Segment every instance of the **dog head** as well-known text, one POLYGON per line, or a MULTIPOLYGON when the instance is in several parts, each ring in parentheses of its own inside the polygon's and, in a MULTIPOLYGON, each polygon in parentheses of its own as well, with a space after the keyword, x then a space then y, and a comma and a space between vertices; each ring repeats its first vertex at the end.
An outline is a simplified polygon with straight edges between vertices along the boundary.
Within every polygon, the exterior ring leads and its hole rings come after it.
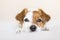
POLYGON ((16 18, 20 23, 22 26, 21 26, 23 31, 36 31, 41 29, 39 28, 44 28, 45 23, 49 21, 50 20, 50 16, 47 14, 41 9, 31 11, 26 8, 22 10, 16 17, 16 18))

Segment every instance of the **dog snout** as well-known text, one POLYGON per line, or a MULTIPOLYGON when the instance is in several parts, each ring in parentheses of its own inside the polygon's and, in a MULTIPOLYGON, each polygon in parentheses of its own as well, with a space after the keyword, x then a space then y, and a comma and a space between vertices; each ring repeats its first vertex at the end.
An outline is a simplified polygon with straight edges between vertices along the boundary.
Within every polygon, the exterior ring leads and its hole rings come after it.
POLYGON ((32 25, 31 24, 30 29, 32 32, 35 31, 36 31, 36 26, 34 25, 32 25))

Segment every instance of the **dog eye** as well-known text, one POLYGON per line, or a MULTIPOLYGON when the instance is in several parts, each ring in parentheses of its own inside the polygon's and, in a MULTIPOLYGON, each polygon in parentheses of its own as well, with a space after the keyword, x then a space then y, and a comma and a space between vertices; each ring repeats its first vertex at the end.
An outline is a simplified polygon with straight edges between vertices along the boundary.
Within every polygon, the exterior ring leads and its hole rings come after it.
POLYGON ((38 18, 37 22, 41 22, 43 20, 39 19, 38 18))
POLYGON ((28 22, 29 22, 29 20, 27 18, 23 21, 28 22))

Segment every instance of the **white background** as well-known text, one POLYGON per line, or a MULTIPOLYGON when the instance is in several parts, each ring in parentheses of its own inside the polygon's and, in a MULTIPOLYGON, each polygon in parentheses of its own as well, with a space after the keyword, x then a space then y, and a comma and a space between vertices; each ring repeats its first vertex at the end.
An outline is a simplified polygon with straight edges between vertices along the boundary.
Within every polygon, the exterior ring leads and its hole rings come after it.
POLYGON ((60 0, 0 0, 0 40, 60 40, 60 0), (22 9, 26 8, 33 10, 31 9, 36 9, 40 8, 44 10, 45 12, 51 16, 51 18, 50 22, 48 26, 50 30, 51 31, 44 31, 29 33, 31 32, 26 33, 28 32, 24 32, 16 34, 16 27, 18 27, 19 26, 16 20, 15 19, 16 14, 22 10, 22 9))

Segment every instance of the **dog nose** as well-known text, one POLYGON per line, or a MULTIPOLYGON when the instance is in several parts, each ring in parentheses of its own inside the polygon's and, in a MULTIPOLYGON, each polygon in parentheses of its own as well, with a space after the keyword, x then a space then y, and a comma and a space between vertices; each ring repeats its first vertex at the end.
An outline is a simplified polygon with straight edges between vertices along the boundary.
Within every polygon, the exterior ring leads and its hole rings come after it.
POLYGON ((36 31, 36 26, 34 25, 32 25, 31 24, 30 29, 32 32, 35 31, 36 31))

